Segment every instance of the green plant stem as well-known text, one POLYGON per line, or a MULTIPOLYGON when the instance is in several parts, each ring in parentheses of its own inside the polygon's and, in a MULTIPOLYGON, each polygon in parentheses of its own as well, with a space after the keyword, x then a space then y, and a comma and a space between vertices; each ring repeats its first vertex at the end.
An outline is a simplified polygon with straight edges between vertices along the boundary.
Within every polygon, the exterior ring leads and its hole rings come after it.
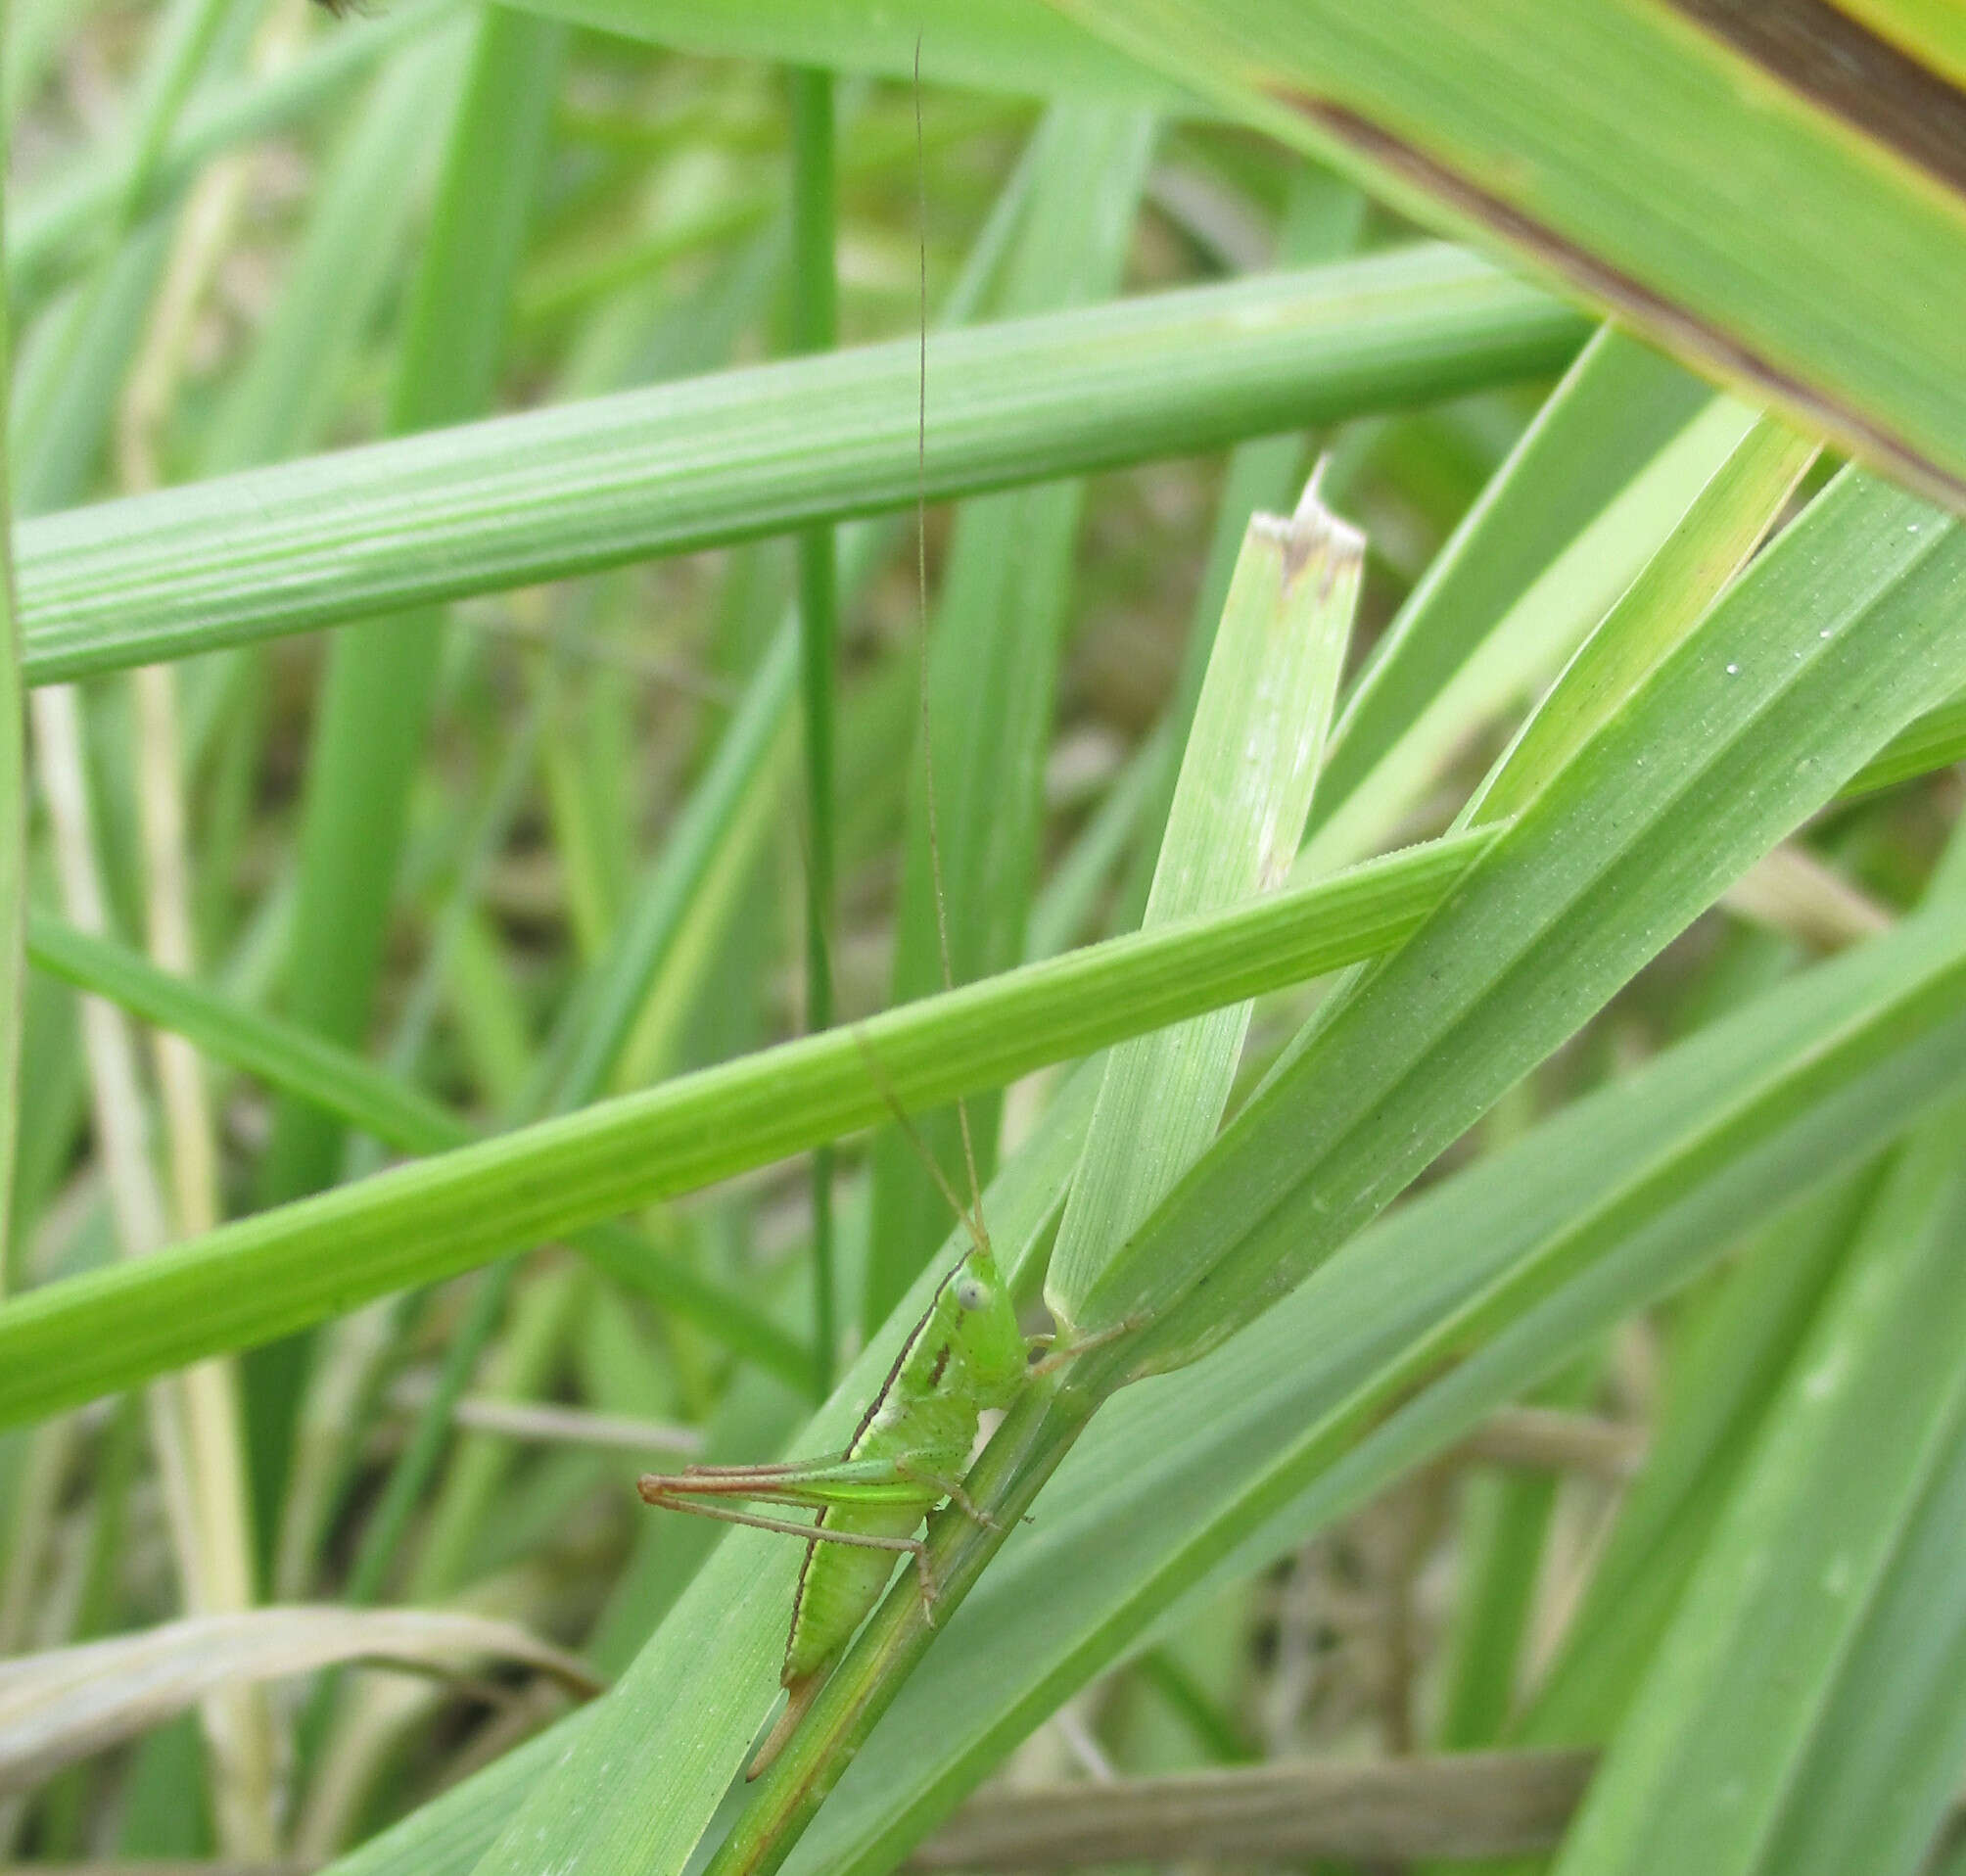
MULTIPOLYGON (((823 1030, 833 1021, 829 942, 835 898, 834 777, 837 577, 832 528, 822 525, 805 530, 798 539, 798 594, 807 804, 806 905, 806 1020, 809 1030, 823 1030)), ((832 77, 824 70, 800 67, 789 73, 793 160, 792 346, 800 353, 828 351, 837 342, 836 198, 832 77)), ((814 1149, 811 1173, 816 1397, 823 1402, 830 1390, 837 1336, 832 1192, 834 1157, 830 1142, 814 1149)))
MULTIPOLYGON (((935 1637, 912 1572, 906 1572, 879 1607, 779 1758, 763 1776, 743 1813, 707 1867, 704 1876, 770 1876, 780 1864, 935 1637)), ((1084 1430, 1100 1397, 1082 1384, 1039 1382, 1009 1410, 964 1483, 978 1518, 953 1506, 930 1520, 927 1564, 936 1586, 935 1623, 951 1618, 1084 1430)))
MULTIPOLYGON (((20 636, 12 569, 13 517, 5 460, 0 458, 0 1301, 16 1287, 13 1196, 19 1126, 18 1089, 23 1013, 26 842, 24 729, 20 636)), ((0 438, 9 434, 6 387, 12 371, 4 274, 0 271, 0 438)), ((4 228, 0 228, 0 256, 4 256, 4 228)))

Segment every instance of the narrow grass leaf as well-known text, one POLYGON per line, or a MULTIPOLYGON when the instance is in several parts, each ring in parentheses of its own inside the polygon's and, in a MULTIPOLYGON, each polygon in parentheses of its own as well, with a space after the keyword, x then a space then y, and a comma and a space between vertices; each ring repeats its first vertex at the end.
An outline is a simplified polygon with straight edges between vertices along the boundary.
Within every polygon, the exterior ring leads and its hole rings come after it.
POLYGON ((1953 698, 1914 721, 1849 780, 1843 792, 1846 798, 1863 795, 1966 760, 1966 695, 1953 698))
POLYGON ((886 1116, 888 1092, 906 1107, 947 1101, 1234 1001, 1374 955, 1411 932, 1489 841, 1480 833, 1376 862, 1314 887, 1279 893, 1229 912, 1088 948, 832 1032, 767 1051, 221 1227, 138 1262, 47 1286, 0 1308, 0 1424, 46 1413, 209 1354, 268 1339, 396 1290, 456 1274, 502 1252, 560 1235, 795 1152, 886 1116), (866 1066, 872 1049, 883 1082, 866 1066))
POLYGON ((1832 1193, 1813 1193, 1763 1226, 1698 1326, 1676 1341, 1663 1414, 1643 1470, 1627 1494, 1583 1602, 1512 1737, 1519 1744, 1602 1744, 1626 1708, 1763 1425, 1781 1380, 1828 1286, 1848 1255, 1876 1182, 1868 1168, 1832 1193))
POLYGON ((1665 656, 1683 639, 1770 531, 1816 452, 1816 445, 1774 420, 1763 419, 1743 430, 1736 446, 1713 465, 1712 475, 1680 521, 1618 598, 1459 817, 1468 825, 1516 815, 1601 729, 1615 719, 1665 656))
MULTIPOLYGON (((0 473, 0 1299, 12 1289, 14 1174, 20 1131, 19 1080, 25 1010, 24 958, 26 833, 24 693, 21 679, 20 638, 12 574, 13 515, 4 473, 0 473)), ((4 290, 4 266, 0 266, 0 439, 7 435, 6 389, 12 366, 4 290)), ((0 231, 0 256, 4 256, 4 231, 0 231)))
MULTIPOLYGON (((924 743, 913 762, 890 1002, 903 1003, 946 986, 984 976, 1021 961, 1043 820, 1045 767, 1084 490, 1075 480, 1006 491, 965 504, 958 517, 927 658, 924 743)), ((998 310, 1026 317, 1107 302, 1118 287, 1155 137, 1154 119, 1138 112, 1073 105, 1050 112, 1031 140, 1029 194, 1016 241, 1006 256, 998 310)), ((864 1331, 883 1321, 947 1230, 948 1201, 912 1139, 887 1129, 873 1147, 869 1234, 861 1316, 864 1331)), ((920 1116, 914 1130, 959 1192, 968 1179, 959 1117, 947 1111, 920 1116)), ((975 1102, 966 1124, 982 1179, 993 1167, 999 1106, 994 1096, 975 1102)), ((949 392, 931 357, 924 391, 926 437, 938 438, 949 392)))
MULTIPOLYGON (((124 946, 77 930, 46 914, 29 914, 29 954, 35 967, 116 1003, 137 1018, 185 1036, 213 1059, 256 1076, 295 1098, 314 1102, 346 1125, 404 1153, 427 1154, 464 1146, 479 1137, 478 1131, 451 1111, 355 1055, 292 1024, 232 1002, 202 985, 173 977, 124 946)), ((625 1226, 603 1223, 570 1235, 575 1247, 627 1288, 695 1322, 717 1339, 800 1386, 811 1373, 811 1353, 760 1310, 625 1226)))
POLYGON ((1348 863, 1377 846, 1467 739, 1472 724, 1513 703, 1554 668, 1627 585, 1707 473, 1750 420, 1744 413, 1713 421, 1711 392, 1652 350, 1608 325, 1586 346, 1401 606, 1342 707, 1313 811, 1304 866, 1314 871, 1348 863))
POLYGON ((1137 110, 1198 107, 1183 85, 1121 54, 1037 0, 972 0, 961 8, 936 12, 927 30, 917 16, 859 0, 831 0, 818 8, 805 0, 687 0, 653 13, 630 0, 533 0, 538 10, 623 36, 712 57, 749 57, 912 80, 917 70, 924 81, 1137 110))
POLYGON ((1966 1186, 1958 1155, 1959 1110, 1945 1109, 1929 1121, 1899 1159, 1769 1417, 1766 1431, 1604 1761, 1556 1867, 1563 1876, 1698 1865, 1720 1876, 1758 1869, 1839 1667, 1934 1469, 1959 1439, 1966 1385, 1957 1351, 1966 1330, 1966 1186))
POLYGON ((1914 1515, 1904 1524, 1888 1574, 1880 1584, 1814 1728, 1808 1754, 1793 1780, 1763 1866, 1802 1876, 1824 1876, 1860 1867, 1879 1876, 1907 1876, 1928 1866, 1928 1855, 1957 1804, 1958 1770, 1966 1745, 1966 1592, 1957 1564, 1966 1540, 1966 1422, 1957 1417, 1914 1515))
MULTIPOLYGON (((26 676, 34 683, 255 638, 913 503, 916 345, 910 341, 737 371, 431 433, 46 518, 22 529, 17 557, 26 676)), ((1058 477, 1507 381, 1565 361, 1587 330, 1575 315, 1474 258, 1425 245, 1336 266, 1151 296, 932 338, 928 372, 940 390, 926 466, 930 499, 1058 477)))

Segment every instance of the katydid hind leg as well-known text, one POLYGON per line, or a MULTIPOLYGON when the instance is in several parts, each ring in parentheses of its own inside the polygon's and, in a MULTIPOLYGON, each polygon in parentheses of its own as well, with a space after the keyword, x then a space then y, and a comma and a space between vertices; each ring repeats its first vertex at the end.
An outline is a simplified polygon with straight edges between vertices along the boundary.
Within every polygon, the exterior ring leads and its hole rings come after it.
POLYGON ((644 1501, 655 1508, 681 1512, 722 1522, 847 1547, 914 1554, 918 1564, 925 1555, 925 1545, 921 1539, 841 1529, 820 1524, 806 1524, 745 1512, 729 1506, 699 1502, 659 1489, 665 1481, 645 1475, 638 1488, 644 1501))

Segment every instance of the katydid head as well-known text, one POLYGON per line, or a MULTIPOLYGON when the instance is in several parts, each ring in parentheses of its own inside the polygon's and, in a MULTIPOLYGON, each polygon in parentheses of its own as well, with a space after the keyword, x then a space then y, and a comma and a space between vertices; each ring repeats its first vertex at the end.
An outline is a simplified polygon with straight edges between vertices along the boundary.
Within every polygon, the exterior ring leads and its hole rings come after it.
POLYGON ((980 1246, 971 1250, 951 1278, 949 1292, 957 1307, 956 1342, 982 1406, 1006 1405, 1025 1377, 1028 1356, 1009 1290, 987 1248, 980 1246))

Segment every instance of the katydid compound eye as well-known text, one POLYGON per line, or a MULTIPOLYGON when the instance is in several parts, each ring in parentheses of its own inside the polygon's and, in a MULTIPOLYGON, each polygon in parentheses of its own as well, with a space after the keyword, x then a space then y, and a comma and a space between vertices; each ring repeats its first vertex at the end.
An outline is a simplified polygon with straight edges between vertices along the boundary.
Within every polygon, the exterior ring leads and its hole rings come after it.
POLYGON ((966 1278, 959 1281, 956 1287, 956 1295, 959 1305, 966 1311, 972 1311, 984 1306, 986 1295, 983 1286, 972 1278, 966 1278))

